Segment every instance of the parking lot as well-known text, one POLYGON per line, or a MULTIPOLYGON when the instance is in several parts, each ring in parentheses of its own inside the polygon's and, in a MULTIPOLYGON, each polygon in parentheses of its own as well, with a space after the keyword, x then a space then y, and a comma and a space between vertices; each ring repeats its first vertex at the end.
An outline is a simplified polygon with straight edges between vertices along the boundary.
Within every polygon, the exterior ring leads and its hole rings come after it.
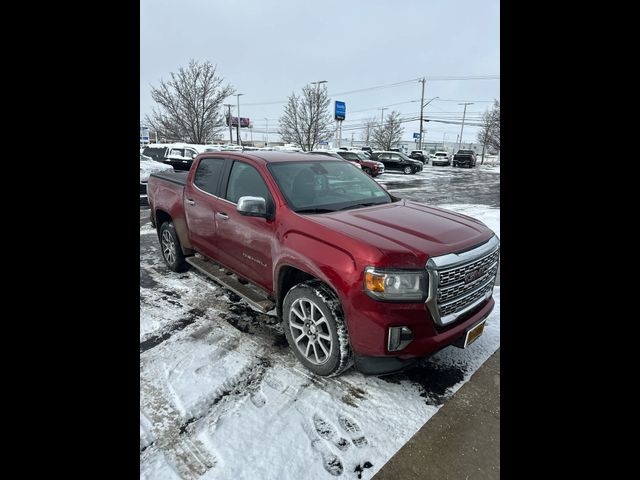
MULTIPOLYGON (((155 231, 150 225, 148 208, 140 207, 140 478, 268 479, 329 478, 371 478, 500 346, 500 276, 494 292, 496 303, 482 336, 466 350, 449 347, 407 372, 385 376, 365 376, 351 369, 337 378, 318 377, 307 372, 294 358, 275 316, 255 311, 237 296, 214 283, 195 270, 175 274, 163 264, 155 231)), ((384 174, 376 179, 396 196, 455 210, 483 221, 500 236, 500 166, 479 165, 473 169, 427 166, 418 175, 384 174)))

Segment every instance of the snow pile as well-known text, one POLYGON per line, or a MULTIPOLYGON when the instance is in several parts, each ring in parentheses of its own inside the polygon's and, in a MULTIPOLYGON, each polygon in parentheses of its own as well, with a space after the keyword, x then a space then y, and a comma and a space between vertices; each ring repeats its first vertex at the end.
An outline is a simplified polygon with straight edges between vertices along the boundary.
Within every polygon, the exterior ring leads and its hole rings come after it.
POLYGON ((156 173, 164 171, 173 171, 173 167, 170 165, 162 163, 152 160, 140 160, 140 182, 147 182, 149 177, 152 173, 156 173))

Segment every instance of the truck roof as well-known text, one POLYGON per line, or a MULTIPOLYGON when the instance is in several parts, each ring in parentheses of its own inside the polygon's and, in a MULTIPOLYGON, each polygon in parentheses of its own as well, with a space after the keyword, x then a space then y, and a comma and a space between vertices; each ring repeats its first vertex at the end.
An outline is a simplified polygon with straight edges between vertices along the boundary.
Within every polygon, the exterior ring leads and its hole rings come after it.
POLYGON ((233 156, 242 157, 257 160, 261 160, 267 163, 292 162, 309 161, 334 161, 338 162, 343 160, 335 159, 329 156, 319 156, 315 154, 310 154, 303 152, 270 151, 250 151, 248 152, 224 152, 233 156))

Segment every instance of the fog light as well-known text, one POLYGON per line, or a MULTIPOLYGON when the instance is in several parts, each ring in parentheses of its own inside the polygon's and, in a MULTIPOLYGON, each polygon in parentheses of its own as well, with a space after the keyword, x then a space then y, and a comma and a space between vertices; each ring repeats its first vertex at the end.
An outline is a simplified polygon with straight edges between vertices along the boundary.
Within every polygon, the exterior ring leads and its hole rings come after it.
POLYGON ((405 326, 400 327, 389 327, 388 338, 388 351, 398 351, 404 349, 413 339, 413 335, 411 330, 405 326))

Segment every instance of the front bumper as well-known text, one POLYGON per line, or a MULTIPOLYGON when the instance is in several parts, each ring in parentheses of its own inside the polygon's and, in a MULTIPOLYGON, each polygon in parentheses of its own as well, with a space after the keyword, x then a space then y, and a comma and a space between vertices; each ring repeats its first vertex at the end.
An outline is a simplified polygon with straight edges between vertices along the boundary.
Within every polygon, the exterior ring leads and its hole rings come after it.
MULTIPOLYGON (((385 350, 383 355, 365 351, 359 351, 354 347, 354 367, 363 374, 390 374, 407 368, 418 362, 426 359, 446 347, 461 343, 464 338, 466 331, 486 319, 496 305, 492 297, 467 318, 454 325, 436 330, 432 320, 423 316, 419 324, 412 323, 405 318, 399 323, 393 321, 394 325, 405 325, 412 329, 414 336, 413 340, 402 352, 389 352, 385 350), (433 327, 433 332, 428 332, 428 328, 419 328, 428 323, 433 327)), ((384 336, 386 346, 386 332, 384 336)))

